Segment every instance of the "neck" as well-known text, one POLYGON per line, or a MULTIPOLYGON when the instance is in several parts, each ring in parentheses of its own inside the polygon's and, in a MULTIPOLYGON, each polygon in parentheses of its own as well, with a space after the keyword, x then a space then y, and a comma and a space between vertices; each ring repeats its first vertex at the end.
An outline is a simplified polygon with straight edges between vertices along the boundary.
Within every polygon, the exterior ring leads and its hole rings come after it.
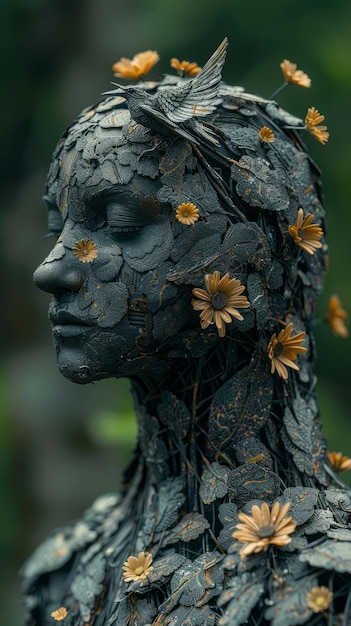
MULTIPOLYGON (((179 358, 163 377, 133 380, 132 387, 139 428, 139 448, 151 482, 156 484, 163 480, 184 474, 198 479, 204 469, 214 463, 225 466, 235 474, 235 480, 244 480, 244 475, 257 484, 254 491, 247 489, 247 500, 278 493, 282 482, 286 487, 292 485, 316 486, 327 482, 323 468, 325 447, 316 418, 316 405, 313 393, 300 382, 293 371, 287 383, 271 374, 269 364, 263 356, 247 351, 231 336, 217 342, 207 353, 196 358, 179 358), (297 439, 301 431, 301 442, 297 439)), ((199 488, 194 484, 192 494, 199 488)))

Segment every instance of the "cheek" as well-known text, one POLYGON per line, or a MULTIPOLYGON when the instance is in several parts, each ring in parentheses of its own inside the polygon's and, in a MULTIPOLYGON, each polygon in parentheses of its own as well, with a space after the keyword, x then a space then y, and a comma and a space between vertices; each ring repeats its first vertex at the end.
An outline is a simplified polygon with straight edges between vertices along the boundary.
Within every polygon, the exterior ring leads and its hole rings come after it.
POLYGON ((118 282, 103 283, 91 277, 87 282, 86 289, 80 293, 80 298, 83 304, 90 301, 89 308, 89 316, 93 318, 98 326, 102 328, 112 328, 118 324, 126 315, 128 310, 128 299, 129 295, 127 287, 124 283, 118 282))
POLYGON ((125 261, 129 267, 138 272, 144 272, 158 267, 166 261, 169 257, 173 246, 174 240, 170 222, 166 218, 156 224, 151 224, 143 228, 133 240, 132 239, 123 246, 123 256, 125 261))

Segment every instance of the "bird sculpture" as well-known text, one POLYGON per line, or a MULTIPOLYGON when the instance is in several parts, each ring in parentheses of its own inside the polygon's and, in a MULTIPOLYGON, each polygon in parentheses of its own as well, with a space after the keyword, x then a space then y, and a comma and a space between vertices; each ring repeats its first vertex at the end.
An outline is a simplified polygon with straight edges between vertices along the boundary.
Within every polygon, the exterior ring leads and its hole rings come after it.
POLYGON ((224 64, 228 42, 227 38, 224 39, 203 67, 200 73, 193 78, 179 85, 163 89, 152 95, 143 87, 130 85, 124 86, 114 83, 118 88, 102 95, 122 96, 126 98, 128 107, 132 118, 135 122, 162 134, 175 133, 194 143, 198 143, 196 134, 215 144, 219 143, 211 132, 208 132, 197 118, 206 116, 213 112, 221 101, 219 94, 222 68, 224 64))

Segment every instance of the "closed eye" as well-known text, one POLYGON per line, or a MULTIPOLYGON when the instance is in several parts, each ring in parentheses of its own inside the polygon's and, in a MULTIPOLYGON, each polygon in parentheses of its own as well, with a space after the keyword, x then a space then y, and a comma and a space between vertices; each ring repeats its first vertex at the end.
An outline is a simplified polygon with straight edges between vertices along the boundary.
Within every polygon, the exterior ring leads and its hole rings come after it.
POLYGON ((133 211, 128 207, 120 205, 116 203, 110 203, 107 205, 106 216, 106 221, 112 232, 116 232, 120 233, 127 232, 137 232, 145 225, 149 222, 138 212, 133 211))
POLYGON ((48 211, 48 232, 45 236, 45 238, 53 237, 57 237, 61 234, 63 227, 63 222, 61 214, 58 208, 52 199, 48 196, 44 196, 43 199, 47 205, 48 211))

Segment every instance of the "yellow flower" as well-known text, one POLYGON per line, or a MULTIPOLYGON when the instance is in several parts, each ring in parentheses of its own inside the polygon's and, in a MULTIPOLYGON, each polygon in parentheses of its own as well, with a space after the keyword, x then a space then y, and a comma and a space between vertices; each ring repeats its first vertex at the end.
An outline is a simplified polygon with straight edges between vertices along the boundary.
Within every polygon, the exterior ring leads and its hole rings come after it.
POLYGON ((153 560, 151 553, 145 552, 140 552, 137 557, 131 555, 123 565, 123 577, 125 582, 140 581, 145 580, 152 570, 151 564, 153 560))
POLYGON ((321 115, 315 107, 308 108, 308 111, 305 120, 306 128, 320 143, 324 144, 328 141, 329 137, 329 133, 327 131, 327 126, 317 126, 325 120, 325 116, 321 115))
POLYGON ((302 208, 299 208, 295 224, 288 227, 289 233, 295 243, 310 254, 314 254, 317 249, 322 248, 322 244, 320 240, 323 234, 323 229, 317 224, 313 224, 314 214, 309 213, 305 216, 302 208))
POLYGON ((146 75, 159 60, 159 54, 155 51, 148 50, 137 54, 131 60, 127 58, 123 57, 111 67, 115 76, 121 78, 134 79, 138 79, 142 76, 146 75))
POLYGON ((286 380, 288 379, 288 372, 286 368, 289 367, 298 371, 299 367, 295 362, 297 358, 297 354, 306 352, 306 348, 299 344, 302 344, 305 338, 305 332, 303 331, 296 334, 295 336, 291 337, 291 334, 294 329, 292 323, 289 323, 286 327, 279 332, 278 336, 274 333, 269 342, 267 348, 268 356, 271 360, 271 373, 277 372, 279 376, 286 380))
POLYGON ((327 456, 332 469, 336 472, 346 471, 347 470, 351 470, 351 460, 349 457, 345 456, 340 452, 331 452, 327 451, 327 456))
POLYGON ((326 320, 329 325, 335 334, 341 337, 346 338, 349 336, 349 332, 347 328, 344 323, 344 321, 348 316, 346 311, 342 308, 340 298, 336 295, 332 295, 329 300, 328 306, 328 310, 326 316, 326 320))
POLYGON ((233 533, 233 537, 244 544, 239 553, 242 559, 249 555, 263 551, 267 551, 270 545, 284 546, 291 542, 290 534, 294 532, 297 524, 291 517, 285 517, 292 503, 288 502, 282 506, 276 501, 271 510, 267 503, 263 502, 261 506, 253 505, 251 512, 252 516, 241 513, 237 514, 241 522, 236 525, 237 530, 233 533))
POLYGON ((311 80, 306 73, 302 71, 297 69, 297 65, 285 59, 280 65, 282 71, 286 82, 290 84, 299 85, 297 86, 307 87, 307 88, 311 86, 311 80))
POLYGON ((307 603, 308 607, 312 609, 314 613, 324 612, 330 605, 333 597, 333 593, 325 586, 320 587, 313 587, 307 594, 307 603))
POLYGON ((183 77, 191 77, 197 75, 202 69, 194 62, 189 62, 184 60, 181 62, 176 58, 171 58, 170 63, 171 67, 177 70, 178 74, 183 77))
POLYGON ((84 239, 75 243, 75 247, 72 248, 73 254, 83 263, 89 263, 93 261, 97 256, 98 252, 98 248, 94 242, 90 239, 84 239))
POLYGON ((188 202, 187 203, 183 203, 178 206, 177 210, 175 215, 177 220, 183 224, 188 225, 193 225, 199 218, 199 211, 196 205, 192 203, 188 202))
POLYGON ((261 141, 268 143, 273 143, 275 139, 274 133, 273 132, 269 127, 265 126, 264 126, 260 129, 259 133, 259 137, 261 141))
POLYGON ((51 617, 56 621, 60 621, 64 620, 67 615, 67 611, 65 607, 60 607, 60 608, 56 610, 51 613, 51 617))
POLYGON ((227 272, 221 279, 219 271, 216 271, 212 274, 205 274, 206 291, 200 288, 195 288, 191 291, 197 299, 193 299, 191 303, 195 310, 201 310, 200 319, 201 328, 205 329, 211 324, 215 323, 220 337, 224 337, 226 332, 226 324, 230 323, 233 317, 239 320, 243 320, 243 317, 236 308, 248 308, 250 304, 246 297, 241 295, 246 287, 236 278, 230 279, 227 272))

